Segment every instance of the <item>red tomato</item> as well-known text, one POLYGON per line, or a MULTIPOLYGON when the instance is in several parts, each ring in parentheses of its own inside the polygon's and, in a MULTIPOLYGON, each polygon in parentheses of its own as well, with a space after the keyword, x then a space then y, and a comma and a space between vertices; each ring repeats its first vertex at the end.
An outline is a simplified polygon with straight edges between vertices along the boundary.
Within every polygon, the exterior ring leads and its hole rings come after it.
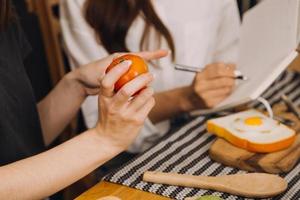
POLYGON ((140 75, 148 72, 148 67, 144 59, 138 56, 130 54, 126 54, 126 55, 116 58, 109 66, 106 71, 107 72, 108 72, 114 67, 120 63, 126 60, 131 60, 132 62, 132 63, 128 71, 116 82, 115 86, 115 90, 116 92, 120 89, 128 82, 140 75))

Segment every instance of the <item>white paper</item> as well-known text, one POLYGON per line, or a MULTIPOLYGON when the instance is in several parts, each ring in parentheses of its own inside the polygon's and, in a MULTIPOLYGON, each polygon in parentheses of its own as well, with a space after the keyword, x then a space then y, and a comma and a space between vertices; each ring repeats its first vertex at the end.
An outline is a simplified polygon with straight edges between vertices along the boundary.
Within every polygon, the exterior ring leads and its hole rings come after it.
POLYGON ((299 0, 264 0, 263 2, 247 12, 244 16, 241 32, 240 51, 238 66, 239 70, 250 79, 247 81, 241 82, 231 96, 222 102, 217 108, 225 106, 240 104, 258 98, 288 66, 293 61, 297 54, 295 51, 298 45, 298 27, 299 5, 299 0))

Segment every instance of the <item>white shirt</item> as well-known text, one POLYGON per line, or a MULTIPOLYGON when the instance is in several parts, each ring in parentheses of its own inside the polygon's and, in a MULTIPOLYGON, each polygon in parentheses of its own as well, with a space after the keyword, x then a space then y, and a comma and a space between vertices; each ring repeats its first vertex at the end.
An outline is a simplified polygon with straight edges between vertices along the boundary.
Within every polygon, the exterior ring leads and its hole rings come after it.
MULTIPOLYGON (((237 58, 239 29, 240 22, 236 0, 153 0, 152 3, 158 15, 169 30, 174 40, 176 51, 175 59, 177 63, 200 67, 201 68, 210 63, 217 62, 236 62, 237 58)), ((61 0, 61 23, 64 40, 71 64, 73 68, 80 66, 101 58, 107 56, 107 52, 97 39, 96 35, 89 25, 85 21, 83 13, 83 6, 86 0, 61 0)), ((156 92, 159 92, 190 85, 194 79, 195 74, 174 70, 170 56, 168 58, 160 59, 158 67, 150 66, 150 71, 155 74, 156 80, 152 85, 156 92)), ((134 144, 129 150, 136 153, 146 149, 152 144, 151 140, 162 136, 169 128, 169 122, 164 122, 154 125, 148 119, 143 129, 134 144)), ((140 39, 142 36, 144 28, 144 20, 139 15, 130 28, 126 39, 126 43, 129 49, 134 52, 139 51, 140 39)), ((94 127, 98 119, 97 102, 97 97, 88 97, 82 106, 82 110, 87 127, 94 127)), ((150 50, 156 49, 155 42, 157 41, 152 31, 150 34, 150 50)), ((162 49, 168 49, 167 42, 163 40, 161 46, 162 49)))

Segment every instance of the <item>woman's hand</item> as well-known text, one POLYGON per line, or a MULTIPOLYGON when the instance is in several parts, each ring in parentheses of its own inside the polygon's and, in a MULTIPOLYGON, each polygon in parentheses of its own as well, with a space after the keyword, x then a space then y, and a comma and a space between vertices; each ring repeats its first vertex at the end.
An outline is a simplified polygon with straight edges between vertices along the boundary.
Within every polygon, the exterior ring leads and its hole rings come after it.
POLYGON ((99 98, 99 121, 96 126, 95 129, 101 137, 102 142, 107 142, 110 147, 119 151, 123 151, 134 141, 144 122, 155 103, 153 96, 154 92, 152 88, 147 87, 154 77, 149 73, 141 75, 126 84, 116 93, 114 91, 114 85, 123 74, 126 73, 132 61, 124 61, 115 67, 105 75, 101 83, 99 98), (137 95, 133 96, 137 91, 141 91, 137 95))
MULTIPOLYGON (((202 72, 197 74, 192 87, 194 92, 200 100, 203 105, 208 108, 212 108, 218 104, 231 94, 235 86, 235 76, 234 71, 236 67, 232 64, 217 63, 215 64, 211 64, 206 67, 202 72)), ((197 105, 200 105, 199 100, 197 105)), ((194 103, 195 105, 195 100, 194 103)))
MULTIPOLYGON (((105 58, 86 65, 78 68, 72 72, 72 76, 76 81, 76 82, 79 86, 82 95, 86 96, 93 95, 97 95, 99 92, 100 86, 99 82, 100 83, 105 74, 106 69, 115 58, 119 57, 126 53, 115 53, 105 58)), ((146 60, 150 60, 159 59, 168 55, 168 51, 164 50, 157 50, 157 51, 134 53, 133 54, 140 56, 146 60)))

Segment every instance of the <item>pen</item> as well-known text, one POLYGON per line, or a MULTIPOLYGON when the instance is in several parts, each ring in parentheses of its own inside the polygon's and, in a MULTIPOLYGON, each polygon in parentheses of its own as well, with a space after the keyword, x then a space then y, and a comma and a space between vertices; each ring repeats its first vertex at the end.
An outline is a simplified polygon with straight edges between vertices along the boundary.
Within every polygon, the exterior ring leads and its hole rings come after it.
MULTIPOLYGON (((179 64, 175 64, 175 69, 178 70, 189 72, 198 73, 202 72, 202 69, 196 67, 190 66, 179 64)), ((247 80, 248 78, 246 76, 242 75, 242 73, 240 71, 236 70, 234 72, 235 75, 235 79, 243 80, 247 80)))

